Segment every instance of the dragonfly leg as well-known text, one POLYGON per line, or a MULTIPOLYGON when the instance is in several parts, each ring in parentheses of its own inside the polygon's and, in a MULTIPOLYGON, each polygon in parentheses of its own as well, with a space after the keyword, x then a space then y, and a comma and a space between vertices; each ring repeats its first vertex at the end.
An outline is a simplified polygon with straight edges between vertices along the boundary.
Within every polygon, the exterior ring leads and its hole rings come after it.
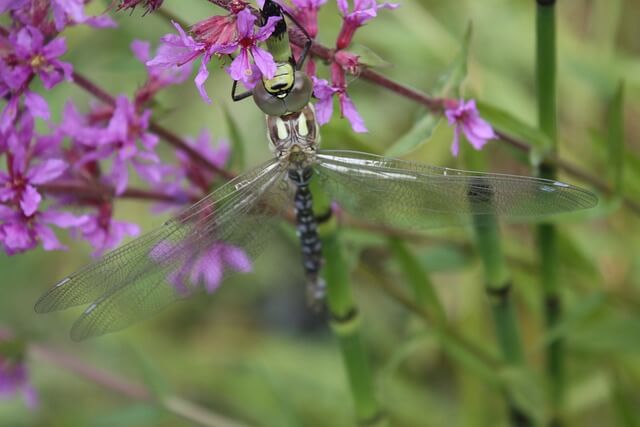
POLYGON ((237 81, 234 80, 233 84, 232 85, 232 92, 231 90, 232 100, 235 102, 240 101, 252 95, 252 92, 250 91, 245 92, 240 94, 236 94, 237 86, 237 81))
POLYGON ((301 31, 307 39, 298 60, 295 60, 296 70, 301 70, 310 49, 313 43, 313 40, 309 34, 303 26, 290 14, 286 11, 282 9, 282 13, 290 19, 301 31))

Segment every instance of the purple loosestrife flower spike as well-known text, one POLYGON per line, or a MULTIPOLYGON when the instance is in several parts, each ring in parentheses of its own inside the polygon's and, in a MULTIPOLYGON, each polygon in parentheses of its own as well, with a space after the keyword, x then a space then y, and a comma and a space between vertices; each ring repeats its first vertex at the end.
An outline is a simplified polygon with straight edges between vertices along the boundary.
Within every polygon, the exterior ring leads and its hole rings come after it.
POLYGON ((454 136, 451 151, 454 156, 459 155, 459 146, 460 132, 464 133, 465 137, 476 150, 479 150, 490 140, 498 138, 491 125, 480 117, 475 100, 463 101, 445 100, 445 114, 450 125, 454 126, 454 136))
POLYGON ((103 141, 102 147, 107 149, 100 154, 105 155, 115 154, 109 178, 115 187, 116 194, 120 195, 125 191, 128 181, 128 165, 130 162, 141 178, 153 184, 160 181, 160 175, 156 165, 160 162, 154 150, 159 140, 158 136, 147 131, 151 114, 151 110, 146 110, 142 113, 138 114, 133 104, 124 96, 119 96, 116 100, 116 106, 108 125, 106 135, 107 141, 103 141), (141 141, 138 147, 137 141, 141 141))

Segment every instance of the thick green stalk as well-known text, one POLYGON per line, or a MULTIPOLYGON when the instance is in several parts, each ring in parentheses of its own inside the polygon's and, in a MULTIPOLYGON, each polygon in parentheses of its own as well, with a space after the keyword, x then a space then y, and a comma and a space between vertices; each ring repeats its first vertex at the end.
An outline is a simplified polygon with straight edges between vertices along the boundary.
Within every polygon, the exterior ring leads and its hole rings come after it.
POLYGON ((327 299, 328 307, 331 317, 331 326, 339 341, 344 362, 354 402, 356 415, 360 425, 381 427, 389 424, 376 398, 371 371, 365 349, 360 334, 360 318, 357 308, 354 303, 349 283, 349 276, 337 233, 334 231, 324 237, 324 252, 326 261, 325 274, 327 285, 327 299))
MULTIPOLYGON (((490 300, 494 324, 498 342, 504 359, 507 366, 518 367, 523 365, 524 361, 521 340, 517 322, 517 318, 510 294, 511 286, 511 281, 501 248, 499 230, 495 216, 489 216, 474 217, 474 227, 478 249, 483 263, 485 275, 485 288, 490 300)), ((528 414, 517 407, 511 398, 507 396, 507 400, 512 426, 529 426, 533 424, 528 414)))
MULTIPOLYGON (((536 51, 536 65, 539 127, 552 141, 551 154, 555 155, 557 142, 556 79, 556 57, 555 0, 537 0, 536 51)), ((537 228, 538 249, 539 253, 546 325, 548 330, 553 330, 560 321, 562 314, 558 276, 557 238, 555 226, 551 224, 539 224, 537 228)), ((564 341, 558 338, 548 344, 546 365, 549 387, 549 400, 552 411, 551 425, 561 425, 561 416, 564 398, 565 381, 564 370, 564 341)), ((556 168, 551 164, 543 163, 539 170, 539 176, 555 180, 556 168)))

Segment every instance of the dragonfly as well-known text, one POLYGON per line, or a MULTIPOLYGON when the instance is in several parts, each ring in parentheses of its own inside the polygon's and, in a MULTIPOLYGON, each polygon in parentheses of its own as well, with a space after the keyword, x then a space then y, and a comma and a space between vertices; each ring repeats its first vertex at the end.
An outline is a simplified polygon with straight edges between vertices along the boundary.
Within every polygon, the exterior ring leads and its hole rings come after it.
MULTIPOLYGON (((464 171, 354 151, 321 149, 319 127, 309 91, 305 106, 281 113, 265 114, 268 142, 273 154, 271 159, 226 183, 192 206, 184 210, 158 228, 118 248, 58 282, 36 302, 35 311, 44 313, 81 305, 87 306, 70 330, 72 339, 79 340, 119 330, 153 315, 174 302, 197 294, 204 280, 198 266, 217 262, 223 250, 227 262, 220 265, 217 277, 222 283, 243 269, 237 266, 253 263, 269 244, 287 209, 293 205, 302 261, 309 293, 315 301, 323 298, 324 284, 320 274, 323 263, 322 244, 318 231, 319 219, 315 214, 311 185, 312 181, 337 204, 343 212, 368 223, 411 230, 468 224, 483 217, 500 217, 514 222, 539 220, 555 214, 595 207, 599 199, 590 191, 559 181, 531 177, 464 171)), ((285 96, 265 95, 261 100, 271 97, 280 100, 292 95, 301 96, 294 83, 285 96)), ((298 69, 293 72, 297 81, 309 78, 298 69)))

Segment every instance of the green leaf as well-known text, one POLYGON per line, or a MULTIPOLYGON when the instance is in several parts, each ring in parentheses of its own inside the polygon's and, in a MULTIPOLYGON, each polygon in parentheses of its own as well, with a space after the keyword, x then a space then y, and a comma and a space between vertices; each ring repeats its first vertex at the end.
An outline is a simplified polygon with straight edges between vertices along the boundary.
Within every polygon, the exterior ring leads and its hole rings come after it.
POLYGON ((620 195, 622 191, 623 172, 624 162, 624 83, 622 80, 609 104, 608 112, 607 116, 608 130, 607 134, 608 138, 608 161, 609 169, 615 194, 620 195))
POLYGON ((442 121, 441 116, 428 113, 416 122, 414 124, 410 130, 406 133, 385 151, 385 156, 397 157, 405 154, 415 149, 430 139, 435 129, 439 124, 442 121))
POLYGON ((355 43, 349 46, 348 52, 358 56, 358 62, 363 65, 373 68, 379 68, 390 67, 391 63, 383 59, 376 53, 368 47, 360 44, 355 43))
POLYGON ((433 90, 434 95, 440 97, 451 97, 460 98, 461 94, 460 91, 462 84, 466 78, 468 70, 468 57, 469 49, 472 33, 472 23, 470 22, 467 27, 461 46, 460 51, 448 66, 443 74, 439 77, 433 90))
POLYGON ((618 354, 640 353, 640 318, 618 313, 612 311, 592 321, 588 322, 581 328, 568 336, 571 345, 575 348, 579 348, 580 350, 613 355, 618 354))
MULTIPOLYGON (((433 97, 449 96, 460 97, 460 88, 467 74, 467 68, 469 47, 472 33, 472 26, 470 22, 461 45, 460 51, 439 78, 434 88, 433 93, 433 97)), ((428 112, 415 123, 411 129, 407 132, 385 151, 385 155, 395 157, 403 155, 415 149, 429 140, 433 134, 435 129, 442 122, 442 115, 428 112)))
POLYGON ((420 306, 434 310, 439 320, 444 320, 445 313, 437 294, 427 272, 401 239, 395 238, 389 239, 389 246, 395 257, 399 263, 406 278, 412 287, 417 302, 420 306))
POLYGON ((245 152, 242 135, 233 117, 229 112, 226 106, 222 103, 222 109, 229 133, 229 136, 231 144, 231 156, 228 162, 228 166, 232 169, 240 170, 244 170, 245 164, 245 152))

